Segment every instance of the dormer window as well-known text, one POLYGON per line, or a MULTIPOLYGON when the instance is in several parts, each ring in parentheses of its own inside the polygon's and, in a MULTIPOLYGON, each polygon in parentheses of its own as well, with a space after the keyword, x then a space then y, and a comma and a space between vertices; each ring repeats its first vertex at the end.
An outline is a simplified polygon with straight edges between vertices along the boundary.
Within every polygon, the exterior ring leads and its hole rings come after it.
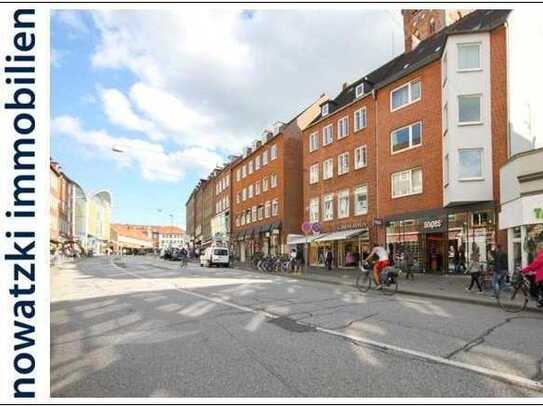
POLYGON ((324 104, 321 108, 321 115, 324 116, 328 114, 329 112, 329 104, 324 104))
POLYGON ((363 95, 364 93, 364 83, 357 85, 355 89, 355 97, 357 98, 363 95))

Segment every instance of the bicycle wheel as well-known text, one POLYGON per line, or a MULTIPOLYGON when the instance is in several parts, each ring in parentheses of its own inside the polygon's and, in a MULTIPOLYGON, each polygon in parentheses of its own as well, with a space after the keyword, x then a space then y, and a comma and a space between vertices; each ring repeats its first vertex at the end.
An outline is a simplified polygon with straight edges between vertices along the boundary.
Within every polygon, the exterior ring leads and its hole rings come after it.
POLYGON ((504 311, 513 313, 517 313, 522 311, 526 309, 529 298, 529 294, 527 288, 524 284, 513 286, 502 286, 499 290, 497 294, 497 301, 499 305, 504 311))
POLYGON ((382 283, 382 291, 384 295, 391 295, 395 294, 398 288, 398 276, 395 276, 390 278, 388 282, 384 283, 382 283))
POLYGON ((361 271, 358 275, 355 283, 358 290, 362 292, 366 292, 370 289, 371 285, 371 281, 370 272, 365 272, 361 271))

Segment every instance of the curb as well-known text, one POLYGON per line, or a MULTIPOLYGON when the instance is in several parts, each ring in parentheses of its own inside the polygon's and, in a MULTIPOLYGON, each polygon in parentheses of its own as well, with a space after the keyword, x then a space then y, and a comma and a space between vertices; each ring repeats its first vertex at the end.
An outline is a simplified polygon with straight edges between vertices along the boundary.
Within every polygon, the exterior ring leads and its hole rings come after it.
MULTIPOLYGON (((499 308, 495 302, 474 298, 468 298, 439 294, 430 293, 423 291, 406 290, 399 288, 397 292, 399 294, 420 297, 444 300, 472 304, 475 305, 481 305, 495 308, 499 308)), ((311 277, 301 274, 274 272, 273 275, 308 281, 313 281, 328 284, 339 285, 356 289, 353 282, 337 281, 315 277, 311 277)), ((262 271, 235 265, 234 267, 242 270, 264 275, 271 274, 262 271)), ((541 313, 541 311, 534 306, 528 305, 525 311, 541 313)))

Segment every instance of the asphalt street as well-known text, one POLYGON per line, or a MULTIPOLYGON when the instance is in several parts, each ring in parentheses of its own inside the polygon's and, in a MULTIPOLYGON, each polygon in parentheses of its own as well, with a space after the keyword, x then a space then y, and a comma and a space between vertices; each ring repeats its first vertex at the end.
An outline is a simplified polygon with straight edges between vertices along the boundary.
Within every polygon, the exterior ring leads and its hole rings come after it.
POLYGON ((361 293, 352 288, 233 269, 197 267, 196 263, 180 269, 179 264, 142 256, 129 257, 97 257, 55 267, 51 272, 51 397, 497 397, 543 397, 543 393, 502 377, 512 377, 534 383, 543 381, 543 313, 506 314, 499 308, 403 295, 385 296, 377 292, 361 293), (485 368, 482 373, 464 366, 485 368), (484 372, 496 372, 497 377, 484 372))

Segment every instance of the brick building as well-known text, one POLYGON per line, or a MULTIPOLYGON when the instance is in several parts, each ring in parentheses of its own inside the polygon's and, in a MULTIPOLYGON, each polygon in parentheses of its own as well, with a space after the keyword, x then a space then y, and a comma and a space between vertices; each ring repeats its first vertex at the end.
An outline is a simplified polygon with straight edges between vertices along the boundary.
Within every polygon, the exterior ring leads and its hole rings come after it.
POLYGON ((370 238, 386 244, 391 253, 406 253, 422 271, 458 271, 459 259, 468 259, 474 253, 479 253, 481 260, 488 260, 489 250, 504 237, 496 228, 499 190, 497 170, 507 159, 508 134, 507 130, 505 69, 506 63, 504 27, 509 10, 479 10, 471 13, 434 10, 404 11, 407 51, 350 85, 345 85, 337 97, 322 106, 321 115, 303 132, 304 154, 304 219, 320 232, 307 238, 309 264, 322 264, 321 254, 326 247, 333 249, 337 266, 347 267, 356 263, 357 254, 366 251, 370 238), (432 17, 436 17, 437 25, 430 31, 427 25, 432 17), (413 31, 422 39, 417 45, 411 41, 413 31), (459 20, 438 31, 453 19, 459 20))
POLYGON ((240 157, 236 156, 230 156, 228 162, 221 167, 214 170, 211 175, 215 178, 214 213, 211 222, 211 234, 214 241, 220 241, 230 246, 231 222, 232 191, 231 187, 232 173, 232 168, 240 157))
POLYGON ((242 157, 232 166, 232 237, 234 253, 242 261, 246 261, 257 251, 265 254, 278 255, 287 252, 287 235, 292 234, 300 234, 303 216, 302 181, 303 175, 301 130, 316 117, 319 111, 319 105, 325 98, 321 98, 287 123, 275 123, 273 131, 265 131, 260 139, 256 140, 251 147, 246 147, 242 157))
POLYGON ((64 243, 72 240, 74 233, 73 195, 74 191, 72 186, 73 182, 64 174, 59 164, 54 161, 50 161, 50 240, 54 243, 64 243))

